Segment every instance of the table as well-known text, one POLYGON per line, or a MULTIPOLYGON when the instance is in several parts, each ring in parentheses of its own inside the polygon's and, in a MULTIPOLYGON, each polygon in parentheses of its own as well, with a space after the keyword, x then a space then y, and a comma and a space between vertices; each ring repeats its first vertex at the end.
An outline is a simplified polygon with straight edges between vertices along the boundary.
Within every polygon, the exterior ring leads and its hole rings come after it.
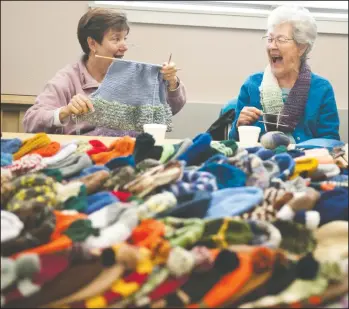
MULTIPOLYGON (((107 146, 108 146, 114 141, 118 138, 116 137, 109 137, 97 136, 75 135, 65 135, 51 134, 47 134, 50 138, 53 141, 60 142, 60 143, 64 142, 68 142, 74 140, 78 140, 87 141, 95 139, 97 139, 102 142, 107 146)), ((2 132, 2 138, 10 139, 14 138, 18 138, 22 140, 24 140, 32 137, 36 134, 30 133, 20 133, 6 132, 2 132)), ((166 139, 163 144, 175 144, 180 142, 183 140, 177 139, 166 139)))
MULTIPOLYGON (((60 143, 64 142, 68 142, 74 140, 78 140, 87 141, 95 139, 97 139, 104 143, 108 147, 117 137, 92 136, 80 135, 66 135, 52 134, 48 134, 48 135, 52 141, 60 142, 60 143)), ((18 138, 22 140, 24 140, 32 137, 36 134, 32 133, 24 133, 6 132, 2 132, 2 138, 10 139, 13 138, 18 138)), ((181 142, 183 140, 179 139, 165 139, 164 143, 162 144, 176 144, 181 142)), ((290 150, 295 148, 295 144, 290 144, 288 147, 289 151, 290 150)), ((261 146, 259 142, 256 146, 261 146)), ((239 142, 236 143, 239 144, 239 142)))

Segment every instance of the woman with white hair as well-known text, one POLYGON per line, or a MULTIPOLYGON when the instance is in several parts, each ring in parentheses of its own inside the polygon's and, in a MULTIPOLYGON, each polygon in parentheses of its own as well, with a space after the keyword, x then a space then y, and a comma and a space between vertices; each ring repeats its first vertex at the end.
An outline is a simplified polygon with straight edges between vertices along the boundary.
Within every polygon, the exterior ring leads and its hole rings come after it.
POLYGON ((272 11, 268 19, 268 31, 265 37, 269 62, 264 72, 251 75, 241 87, 236 109, 236 117, 229 135, 232 138, 238 140, 238 127, 244 125, 253 125, 261 128, 261 135, 268 131, 281 131, 287 134, 293 143, 299 143, 314 138, 340 139, 339 134, 339 118, 333 88, 328 80, 313 73, 307 63, 307 57, 313 46, 317 35, 317 26, 315 20, 307 9, 301 7, 285 5, 279 7, 272 11))

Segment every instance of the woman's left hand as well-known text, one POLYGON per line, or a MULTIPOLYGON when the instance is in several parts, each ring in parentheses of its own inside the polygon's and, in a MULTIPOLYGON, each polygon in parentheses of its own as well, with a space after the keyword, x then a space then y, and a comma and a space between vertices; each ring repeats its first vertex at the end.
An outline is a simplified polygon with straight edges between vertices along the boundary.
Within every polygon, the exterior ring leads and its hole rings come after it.
POLYGON ((165 62, 162 67, 161 72, 164 76, 164 80, 168 81, 170 90, 173 90, 177 88, 178 86, 178 79, 176 75, 177 71, 176 64, 172 62, 169 63, 165 62))

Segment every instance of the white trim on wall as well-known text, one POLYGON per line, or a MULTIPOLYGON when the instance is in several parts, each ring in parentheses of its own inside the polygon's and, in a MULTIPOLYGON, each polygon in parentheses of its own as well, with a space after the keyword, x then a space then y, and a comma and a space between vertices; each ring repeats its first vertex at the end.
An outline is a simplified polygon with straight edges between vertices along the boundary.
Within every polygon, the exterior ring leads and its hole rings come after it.
MULTIPOLYGON (((241 29, 266 30, 267 17, 272 7, 260 6, 253 6, 245 4, 234 5, 225 3, 214 5, 212 1, 190 4, 190 1, 181 1, 181 3, 160 1, 156 2, 148 1, 89 1, 89 7, 101 7, 118 8, 126 12, 128 18, 131 23, 139 23, 168 25, 187 26, 208 27, 241 29)), ((317 21, 318 29, 318 33, 339 34, 348 35, 348 15, 347 10, 333 9, 335 10, 315 10, 313 13, 317 21)))

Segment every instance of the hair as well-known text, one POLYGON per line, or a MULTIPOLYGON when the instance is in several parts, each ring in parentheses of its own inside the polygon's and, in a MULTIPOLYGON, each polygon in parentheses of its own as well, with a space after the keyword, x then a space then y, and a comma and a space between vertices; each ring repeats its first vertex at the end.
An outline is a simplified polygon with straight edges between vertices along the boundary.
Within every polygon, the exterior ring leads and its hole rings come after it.
POLYGON ((268 18, 268 30, 272 29, 276 26, 285 23, 290 23, 293 28, 293 38, 297 44, 304 44, 309 45, 300 60, 305 60, 307 56, 312 49, 314 45, 317 35, 317 27, 316 22, 314 18, 309 11, 309 10, 303 7, 295 5, 282 5, 273 10, 270 14, 268 18))
POLYGON ((126 15, 122 12, 118 11, 114 9, 98 8, 92 8, 81 17, 78 24, 77 33, 78 39, 82 49, 85 54, 85 57, 88 57, 90 50, 87 40, 88 36, 95 40, 100 44, 101 44, 105 34, 111 29, 117 31, 125 31, 129 32, 130 30, 126 15))

